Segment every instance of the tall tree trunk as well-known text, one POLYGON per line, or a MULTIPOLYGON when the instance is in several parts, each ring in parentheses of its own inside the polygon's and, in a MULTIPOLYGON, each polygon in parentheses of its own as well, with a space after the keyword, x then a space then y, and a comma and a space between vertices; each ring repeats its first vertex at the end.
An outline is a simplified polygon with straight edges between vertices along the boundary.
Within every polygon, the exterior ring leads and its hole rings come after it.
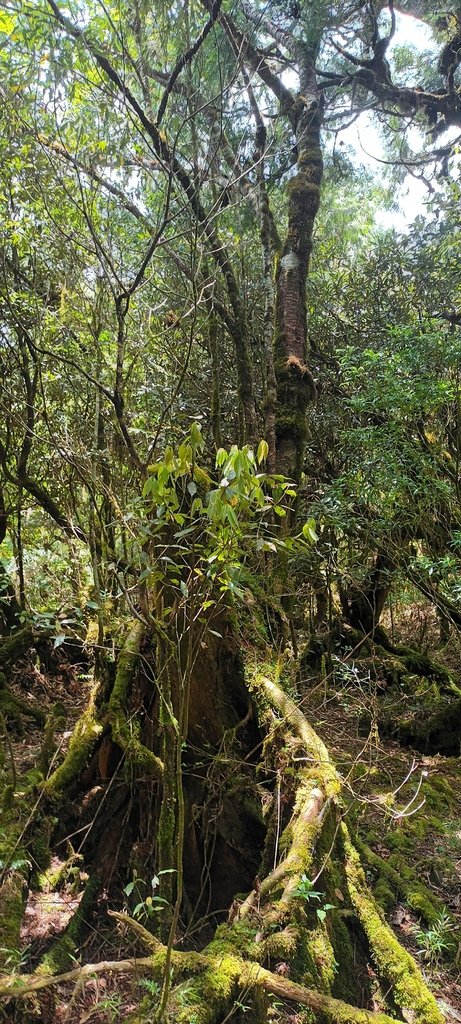
POLYGON ((298 482, 301 475, 306 434, 306 408, 315 396, 315 387, 312 375, 307 365, 306 285, 315 219, 319 206, 323 166, 320 138, 322 107, 317 87, 315 68, 315 50, 311 45, 297 44, 301 93, 291 110, 291 119, 297 142, 298 155, 296 176, 288 183, 288 228, 276 274, 275 345, 275 365, 277 385, 277 406, 276 427, 277 449, 277 469, 298 482))

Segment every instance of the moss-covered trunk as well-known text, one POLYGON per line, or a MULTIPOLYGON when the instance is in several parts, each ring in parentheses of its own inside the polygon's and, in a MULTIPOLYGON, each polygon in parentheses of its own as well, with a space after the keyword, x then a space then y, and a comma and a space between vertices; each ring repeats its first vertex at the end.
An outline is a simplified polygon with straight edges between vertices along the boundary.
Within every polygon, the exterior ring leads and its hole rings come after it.
POLYGON ((317 87, 315 68, 316 48, 303 43, 297 46, 300 75, 300 94, 294 104, 290 114, 297 145, 297 174, 288 182, 288 226, 276 273, 275 338, 275 364, 277 387, 276 435, 277 443, 277 469, 292 479, 299 480, 302 468, 306 433, 306 407, 315 395, 314 381, 307 364, 308 349, 306 315, 306 284, 315 220, 319 205, 323 166, 320 136, 322 117, 321 99, 317 87))

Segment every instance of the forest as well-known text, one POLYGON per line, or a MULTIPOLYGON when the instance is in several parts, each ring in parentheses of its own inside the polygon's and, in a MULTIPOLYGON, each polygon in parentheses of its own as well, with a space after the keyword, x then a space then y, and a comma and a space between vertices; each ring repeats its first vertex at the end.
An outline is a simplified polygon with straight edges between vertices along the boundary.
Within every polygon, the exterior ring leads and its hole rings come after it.
POLYGON ((393 1024, 458 1024, 461 1020, 461 187, 461 4, 454 0, 95 0, 1 0, 0 25, 0 1021, 6 1024, 393 1024))

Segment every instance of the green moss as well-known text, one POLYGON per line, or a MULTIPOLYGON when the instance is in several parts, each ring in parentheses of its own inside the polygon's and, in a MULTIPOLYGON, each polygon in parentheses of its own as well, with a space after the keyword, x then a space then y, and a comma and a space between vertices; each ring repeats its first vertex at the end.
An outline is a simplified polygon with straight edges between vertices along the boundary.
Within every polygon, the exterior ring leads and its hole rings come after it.
POLYGON ((30 768, 21 779, 22 784, 25 785, 28 790, 34 790, 42 782, 43 778, 41 771, 37 768, 30 768))
POLYGON ((138 664, 140 649, 144 631, 142 623, 137 620, 130 627, 122 649, 118 657, 116 675, 108 707, 108 717, 112 730, 112 738, 121 748, 124 752, 128 762, 140 768, 142 772, 156 779, 161 778, 163 773, 163 765, 160 759, 139 740, 139 723, 128 721, 126 708, 134 675, 138 664))
POLYGON ((380 877, 373 887, 373 891, 375 898, 382 909, 388 911, 397 903, 396 894, 390 886, 388 882, 383 877, 380 877))
POLYGON ((192 982, 188 981, 182 992, 180 987, 174 992, 175 1012, 175 1020, 180 1024, 212 1024, 220 1014, 230 1008, 233 995, 237 993, 237 985, 241 970, 241 960, 227 952, 209 962, 209 966, 192 982))
POLYGON ((6 784, 3 789, 1 802, 3 813, 11 809, 14 802, 14 798, 15 788, 13 784, 6 784))
POLYGON ((376 903, 368 889, 359 857, 350 840, 344 821, 341 825, 341 835, 344 846, 346 874, 349 897, 367 937, 380 975, 392 984, 394 1001, 403 1009, 412 1009, 413 1019, 418 1024, 443 1024, 443 1018, 437 1006, 435 999, 428 989, 414 960, 400 944, 380 913, 376 903))
POLYGON ((83 713, 74 728, 67 753, 63 762, 43 784, 44 791, 51 797, 58 797, 70 786, 77 781, 81 772, 86 765, 102 730, 102 726, 95 718, 93 698, 89 706, 83 713))
POLYGON ((31 627, 27 626, 8 637, 1 640, 0 645, 0 665, 2 669, 9 666, 12 663, 25 655, 33 643, 33 635, 31 627))
POLYGON ((429 780, 425 781, 422 789, 426 804, 430 808, 436 810, 449 809, 453 806, 455 795, 453 788, 453 783, 444 778, 442 775, 431 775, 429 780))
MULTIPOLYGON (((298 952, 300 941, 300 931, 291 924, 287 927, 270 933, 265 938, 263 947, 264 955, 275 961, 288 961, 293 963, 298 952)), ((301 966, 304 967, 304 958, 301 966)), ((259 955, 258 959, 262 959, 259 955)))
POLYGON ((74 965, 79 946, 88 927, 88 922, 95 902, 100 890, 100 881, 95 875, 87 884, 77 910, 73 916, 64 933, 44 956, 37 970, 37 974, 49 976, 64 972, 74 965))
POLYGON ((413 888, 409 887, 406 894, 406 901, 409 907, 421 916, 429 926, 434 924, 439 919, 441 906, 439 910, 434 903, 433 898, 429 896, 422 886, 413 888))
POLYGON ((46 819, 35 829, 33 838, 29 844, 28 849, 34 868, 40 871, 45 870, 49 865, 51 861, 50 840, 52 829, 52 825, 50 821, 46 819))
POLYGON ((439 900, 431 894, 426 886, 416 878, 415 873, 403 857, 394 854, 388 860, 384 860, 376 854, 366 845, 357 840, 357 846, 365 862, 378 872, 378 880, 374 887, 374 893, 381 906, 387 910, 396 903, 398 896, 402 897, 412 909, 422 916, 429 926, 440 916, 443 906, 439 900))
POLYGON ((0 890, 0 968, 4 967, 9 956, 20 948, 20 928, 24 909, 26 888, 23 875, 18 871, 11 870, 7 873, 0 890))
POLYGON ((397 830, 393 833, 390 833, 386 838, 386 844, 390 850, 407 851, 413 849, 413 843, 411 837, 402 830, 397 830))
POLYGON ((337 968, 337 963, 332 943, 325 926, 318 926, 313 930, 308 933, 307 940, 309 951, 316 970, 317 982, 316 986, 319 990, 327 994, 331 993, 337 968))

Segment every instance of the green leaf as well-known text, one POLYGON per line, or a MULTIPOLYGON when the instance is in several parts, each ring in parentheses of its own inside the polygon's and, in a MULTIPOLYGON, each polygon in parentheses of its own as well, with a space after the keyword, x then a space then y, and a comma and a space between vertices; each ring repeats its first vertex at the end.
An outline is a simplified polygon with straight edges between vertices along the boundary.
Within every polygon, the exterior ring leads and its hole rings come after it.
POLYGON ((259 538, 257 542, 257 549, 262 552, 277 552, 277 547, 275 543, 271 541, 266 540, 259 538))
POLYGON ((56 637, 54 641, 53 648, 55 649, 61 646, 66 640, 66 636, 65 634, 61 634, 56 637))
POLYGON ((263 438, 259 443, 257 451, 257 461, 259 465, 268 457, 269 448, 268 444, 263 438))
POLYGON ((205 442, 199 425, 197 422, 193 422, 191 426, 190 433, 191 441, 192 445, 200 450, 204 450, 203 449, 205 442))
POLYGON ((5 34, 9 34, 15 30, 16 24, 16 17, 10 15, 5 12, 0 12, 0 33, 5 34))
POLYGON ((315 519, 310 519, 302 526, 302 533, 306 540, 307 540, 311 543, 317 542, 319 538, 315 530, 315 519))
POLYGON ((131 880, 125 887, 123 891, 128 896, 130 896, 133 891, 135 887, 135 882, 131 880))

